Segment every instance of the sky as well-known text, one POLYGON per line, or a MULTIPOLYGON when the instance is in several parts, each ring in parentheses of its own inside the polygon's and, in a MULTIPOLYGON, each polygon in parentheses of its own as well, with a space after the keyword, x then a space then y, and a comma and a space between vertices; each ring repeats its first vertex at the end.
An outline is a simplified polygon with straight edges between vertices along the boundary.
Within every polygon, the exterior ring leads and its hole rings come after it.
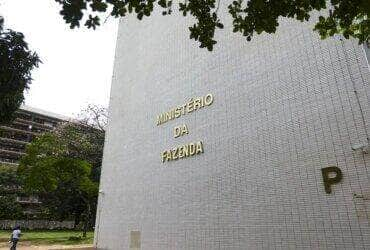
POLYGON ((43 62, 40 67, 32 72, 33 81, 30 90, 26 93, 25 105, 64 115, 74 117, 89 104, 95 104, 108 107, 110 90, 118 23, 118 19, 111 18, 103 25, 94 31, 83 28, 71 30, 59 13, 61 7, 53 0, 0 0, 0 13, 5 19, 5 28, 9 28, 23 33, 31 49, 37 52, 43 62))

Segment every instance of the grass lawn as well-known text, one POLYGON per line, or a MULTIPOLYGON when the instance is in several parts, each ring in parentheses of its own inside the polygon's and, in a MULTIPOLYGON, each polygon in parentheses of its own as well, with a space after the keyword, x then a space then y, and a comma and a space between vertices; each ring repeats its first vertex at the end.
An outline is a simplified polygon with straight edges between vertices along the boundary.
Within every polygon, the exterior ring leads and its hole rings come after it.
MULTIPOLYGON (((47 230, 41 231, 36 231, 22 230, 21 242, 29 242, 33 245, 58 245, 56 244, 65 245, 90 244, 94 243, 93 242, 94 232, 88 232, 86 238, 82 237, 82 231, 61 231, 53 230, 45 231, 47 230)), ((10 237, 11 231, 6 231, 0 230, 0 242, 4 242, 8 241, 10 237)))

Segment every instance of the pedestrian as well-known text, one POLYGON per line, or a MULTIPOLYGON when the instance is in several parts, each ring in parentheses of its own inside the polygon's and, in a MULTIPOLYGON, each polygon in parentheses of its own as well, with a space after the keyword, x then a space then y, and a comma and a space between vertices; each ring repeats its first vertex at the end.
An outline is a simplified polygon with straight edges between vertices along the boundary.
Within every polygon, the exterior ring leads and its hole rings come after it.
POLYGON ((9 249, 12 250, 16 250, 17 244, 20 238, 21 234, 20 226, 16 226, 13 231, 11 235, 11 237, 10 241, 12 244, 11 248, 9 249))

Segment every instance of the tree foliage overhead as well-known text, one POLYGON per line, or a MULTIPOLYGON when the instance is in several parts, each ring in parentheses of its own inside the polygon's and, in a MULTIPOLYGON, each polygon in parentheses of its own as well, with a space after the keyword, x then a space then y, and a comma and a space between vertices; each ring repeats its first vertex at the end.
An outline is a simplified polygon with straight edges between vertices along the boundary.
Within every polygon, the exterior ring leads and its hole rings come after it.
POLYGON ((4 20, 0 15, 0 124, 9 122, 13 118, 13 114, 20 106, 24 100, 24 90, 28 89, 32 81, 31 74, 32 70, 39 65, 40 61, 36 53, 29 50, 23 34, 9 29, 4 29, 4 20))
MULTIPOLYGON (((326 16, 320 16, 315 28, 323 38, 337 34, 341 34, 346 38, 352 37, 357 38, 361 44, 368 39, 370 34, 370 22, 369 18, 370 10, 370 0, 330 0, 330 4, 325 0, 235 0, 227 6, 233 21, 233 32, 240 32, 249 42, 255 34, 259 34, 263 32, 270 33, 274 33, 279 25, 279 17, 285 17, 295 19, 301 21, 309 21, 312 11, 326 9, 326 16)), ((124 17, 130 13, 134 13, 140 21, 145 16, 150 16, 156 5, 162 8, 162 14, 165 15, 171 14, 173 10, 173 0, 167 0, 54 0, 63 6, 60 13, 71 28, 79 27, 82 21, 86 27, 94 29, 101 24, 102 14, 109 12, 109 16, 120 17, 124 17)), ((214 34, 216 29, 222 29, 224 26, 218 16, 218 12, 220 0, 185 0, 179 2, 178 10, 185 16, 189 14, 196 18, 195 24, 189 27, 190 33, 190 38, 200 42, 200 48, 206 48, 211 51, 216 43, 214 39, 214 34)))

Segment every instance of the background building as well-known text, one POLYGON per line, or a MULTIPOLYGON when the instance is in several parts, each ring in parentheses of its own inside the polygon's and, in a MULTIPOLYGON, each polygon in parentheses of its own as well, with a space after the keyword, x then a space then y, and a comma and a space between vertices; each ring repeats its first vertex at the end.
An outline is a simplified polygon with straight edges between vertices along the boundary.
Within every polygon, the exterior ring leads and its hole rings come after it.
POLYGON ((0 126, 0 164, 14 165, 17 166, 18 162, 22 155, 24 155, 26 145, 31 142, 34 137, 41 133, 51 131, 61 122, 69 120, 69 118, 42 110, 26 106, 22 106, 16 113, 16 119, 11 124, 0 126))
MULTIPOLYGON (((176 15, 165 17, 158 14, 138 22, 134 17, 122 21, 119 29, 110 106, 110 123, 107 134, 100 191, 95 241, 99 249, 172 249, 319 249, 370 249, 370 154, 364 153, 369 142, 370 124, 370 71, 363 48, 354 40, 343 40, 339 37, 322 40, 312 31, 313 23, 304 23, 283 19, 276 34, 255 36, 249 43, 240 34, 232 34, 230 24, 216 34, 217 45, 212 53, 198 48, 196 43, 189 39, 188 27, 192 21, 176 15), (209 106, 157 126, 157 115, 187 103, 192 98, 202 96, 212 93, 215 101, 209 106), (195 141, 203 141, 204 153, 195 156, 162 163, 161 152, 195 141), (342 170, 343 179, 331 187, 331 194, 325 191, 322 170, 332 166, 342 170), (173 128, 186 124, 190 133, 174 139, 173 128)), ((226 23, 231 20, 225 16, 221 19, 226 23)), ((226 6, 222 1, 220 9, 226 6)))
MULTIPOLYGON (((60 123, 64 121, 70 120, 70 118, 42 110, 26 106, 22 106, 15 114, 16 118, 13 122, 7 125, 0 126, 0 165, 11 166, 15 168, 17 167, 20 159, 25 153, 26 146, 31 142, 33 138, 41 133, 52 131, 60 123)), ((17 200, 24 208, 24 212, 27 214, 32 214, 37 213, 40 203, 36 197, 30 196, 18 196, 17 200)))

